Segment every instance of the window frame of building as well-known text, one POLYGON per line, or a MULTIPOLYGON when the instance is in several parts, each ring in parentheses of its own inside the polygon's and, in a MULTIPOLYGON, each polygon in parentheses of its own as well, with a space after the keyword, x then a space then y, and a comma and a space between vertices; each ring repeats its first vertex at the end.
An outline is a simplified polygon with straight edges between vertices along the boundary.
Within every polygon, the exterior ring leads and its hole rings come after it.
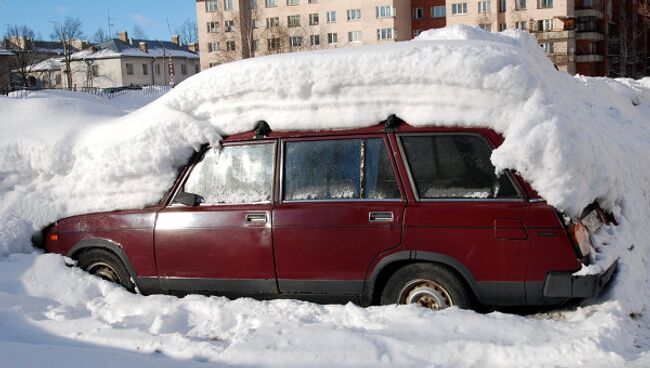
POLYGON ((528 21, 516 21, 515 24, 515 29, 527 31, 528 29, 528 21))
POLYGON ((479 14, 484 13, 490 13, 490 9, 491 3, 490 5, 490 0, 482 0, 478 1, 478 12, 479 14))
POLYGON ((181 74, 183 75, 187 75, 188 73, 187 64, 183 63, 182 65, 181 63, 181 74))
POLYGON ((265 0, 265 6, 266 8, 270 8, 277 7, 277 0, 265 0))
POLYGON ((413 19, 418 20, 419 20, 423 19, 424 9, 421 7, 416 7, 415 9, 414 7, 413 18, 413 19))
POLYGON ((134 75, 134 64, 132 63, 127 63, 125 64, 126 74, 129 75, 134 75))
POLYGON ((98 77, 99 75, 99 65, 95 64, 91 66, 91 75, 94 77, 98 77))
POLYGON ((548 9, 553 8, 553 0, 537 0, 537 8, 540 9, 548 9))
POLYGON ((291 15, 287 16, 287 26, 290 28, 300 27, 301 25, 301 16, 299 15, 291 15))
POLYGON ((267 49, 270 50, 277 50, 281 48, 281 39, 278 37, 270 37, 272 38, 267 38, 267 49))
POLYGON ((552 42, 545 42, 539 45, 542 47, 547 55, 553 55, 554 53, 554 43, 552 42))
POLYGON ((526 10, 527 8, 527 0, 514 0, 515 2, 515 10, 526 10))
POLYGON ((157 63, 155 66, 155 73, 156 75, 160 75, 161 73, 161 64, 157 63))
POLYGON ((336 45, 338 42, 338 33, 334 32, 329 32, 328 34, 327 32, 328 44, 331 45, 336 45))
POLYGON ((319 13, 310 13, 309 16, 309 25, 311 26, 315 25, 319 25, 319 13))
POLYGON ((289 44, 291 48, 298 48, 303 46, 303 37, 301 36, 290 36, 289 39, 289 44))
POLYGON ((233 20, 225 20, 224 23, 224 32, 234 32, 235 28, 235 21, 233 20))
POLYGON ((357 9, 359 8, 355 9, 347 9, 346 14, 347 12, 347 21, 360 21, 361 19, 361 9, 357 9))
POLYGON ((216 21, 206 22, 207 29, 207 33, 218 33, 220 29, 220 27, 219 22, 216 21))
POLYGON ((362 31, 357 31, 349 31, 348 34, 348 43, 356 44, 357 43, 361 43, 363 42, 362 31))
POLYGON ((333 11, 327 11, 326 14, 326 22, 329 23, 336 23, 336 12, 335 10, 333 11))
POLYGON ((502 13, 507 11, 507 0, 499 0, 499 5, 498 12, 502 13))
POLYGON ((376 6, 376 18, 388 18, 395 17, 395 7, 391 5, 379 5, 381 6, 376 6))
POLYGON ((220 47, 219 42, 215 41, 211 42, 208 42, 208 46, 207 49, 209 53, 214 53, 218 52, 220 47))
POLYGON ((546 32, 553 31, 553 19, 542 19, 537 21, 537 31, 540 32, 546 32))
POLYGON ((235 51, 236 51, 236 45, 235 41, 231 40, 227 41, 226 42, 226 51, 230 52, 235 51))
POLYGON ((310 46, 319 46, 320 44, 320 35, 316 34, 318 35, 310 35, 310 46))
POLYGON ((378 41, 382 41, 395 40, 395 29, 391 27, 386 27, 388 28, 378 28, 377 31, 377 39, 378 41))
POLYGON ((266 18, 266 28, 270 28, 279 27, 280 24, 279 17, 268 17, 270 18, 266 18))
POLYGON ((295 6, 300 5, 300 0, 286 0, 286 5, 289 6, 295 6))
POLYGON ((224 11, 232 11, 233 9, 233 4, 232 0, 223 0, 224 2, 224 11))
POLYGON ((504 21, 503 23, 499 23, 498 27, 499 31, 500 32, 505 31, 507 29, 507 25, 504 21))
POLYGON ((219 10, 218 3, 220 2, 217 0, 206 0, 205 5, 206 12, 215 12, 219 10))
POLYGON ((142 74, 145 75, 149 75, 148 66, 146 63, 142 63, 142 74))
POLYGON ((442 5, 443 6, 432 6, 431 9, 431 17, 434 18, 444 18, 446 15, 446 6, 442 5))
POLYGON ((463 16, 467 15, 467 2, 460 2, 456 3, 452 3, 451 6, 452 12, 451 16, 463 16))
POLYGON ((318 0, 308 0, 308 4, 318 4, 318 0))
POLYGON ((478 26, 481 29, 488 32, 492 32, 491 31, 492 26, 491 23, 479 23, 478 26))

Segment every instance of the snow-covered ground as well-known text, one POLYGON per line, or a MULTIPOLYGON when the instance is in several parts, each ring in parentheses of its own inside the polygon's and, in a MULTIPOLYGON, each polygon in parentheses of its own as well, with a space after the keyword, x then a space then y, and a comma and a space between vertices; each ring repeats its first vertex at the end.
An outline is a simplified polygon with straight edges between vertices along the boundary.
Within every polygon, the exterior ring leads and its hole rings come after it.
POLYGON ((516 31, 494 34, 459 26, 428 32, 413 42, 257 58, 214 68, 180 84, 174 91, 137 111, 129 113, 147 102, 122 96, 109 100, 83 94, 39 92, 25 99, 0 98, 0 268, 0 367, 52 366, 201 366, 216 363, 226 366, 451 366, 650 366, 650 321, 645 313, 650 294, 648 257, 650 232, 650 79, 639 81, 573 77, 556 71, 530 36, 516 31), (597 300, 588 301, 580 308, 528 316, 499 313, 482 314, 454 309, 434 312, 409 306, 360 308, 353 305, 319 305, 289 300, 267 302, 195 296, 183 298, 135 295, 65 265, 63 257, 30 252, 30 234, 60 217, 92 211, 143 206, 156 201, 172 182, 178 167, 204 142, 218 142, 219 135, 251 130, 257 120, 267 120, 273 129, 332 129, 374 125, 393 112, 414 125, 489 126, 505 135, 505 142, 491 157, 496 167, 516 169, 551 204, 573 216, 594 200, 617 215, 621 225, 604 229, 594 241, 597 249, 596 264, 583 272, 596 272, 620 257, 620 270, 610 289, 597 300))

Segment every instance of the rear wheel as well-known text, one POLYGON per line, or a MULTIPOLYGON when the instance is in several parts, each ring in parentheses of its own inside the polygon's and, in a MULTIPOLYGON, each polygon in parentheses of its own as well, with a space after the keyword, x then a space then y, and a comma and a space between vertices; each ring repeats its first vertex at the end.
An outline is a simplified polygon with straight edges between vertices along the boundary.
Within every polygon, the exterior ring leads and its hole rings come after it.
POLYGON ((392 275, 384 287, 381 297, 381 305, 398 304, 416 304, 434 310, 444 309, 453 306, 457 306, 464 309, 472 307, 472 298, 462 280, 453 272, 446 267, 431 263, 416 263, 402 267, 392 275))
POLYGON ((79 267, 86 271, 107 281, 122 285, 124 287, 131 292, 134 292, 134 286, 126 269, 119 257, 112 252, 104 249, 94 248, 83 252, 79 257, 79 267))

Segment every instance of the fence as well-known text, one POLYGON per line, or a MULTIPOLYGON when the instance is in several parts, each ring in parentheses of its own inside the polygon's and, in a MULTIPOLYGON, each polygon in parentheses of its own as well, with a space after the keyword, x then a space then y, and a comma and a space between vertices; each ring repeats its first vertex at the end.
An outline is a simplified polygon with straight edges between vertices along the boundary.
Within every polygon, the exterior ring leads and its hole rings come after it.
POLYGON ((24 88, 11 91, 2 91, 3 94, 10 98, 20 99, 29 97, 33 92, 47 90, 58 90, 89 94, 104 98, 110 99, 121 95, 130 94, 147 97, 162 95, 170 91, 172 87, 168 86, 148 86, 146 87, 119 87, 107 88, 85 87, 77 88, 70 90, 63 88, 56 89, 50 88, 43 89, 31 88, 24 88))

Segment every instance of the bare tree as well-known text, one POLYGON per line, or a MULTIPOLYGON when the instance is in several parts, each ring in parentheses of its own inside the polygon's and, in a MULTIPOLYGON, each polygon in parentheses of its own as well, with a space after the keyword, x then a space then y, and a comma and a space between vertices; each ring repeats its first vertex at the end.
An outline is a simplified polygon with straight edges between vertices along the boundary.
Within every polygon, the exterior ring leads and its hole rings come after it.
POLYGON ((11 25, 13 26, 8 26, 4 37, 7 49, 13 53, 11 60, 10 68, 17 71, 20 77, 23 86, 28 86, 28 77, 31 70, 31 66, 38 61, 37 54, 34 50, 33 46, 34 34, 33 30, 29 27, 25 25, 11 25))
POLYGON ((184 45, 188 45, 191 43, 197 42, 198 38, 198 31, 196 22, 188 18, 184 21, 182 25, 176 28, 176 32, 180 37, 181 41, 184 45))
POLYGON ((132 29, 132 33, 133 38, 138 39, 147 39, 147 35, 143 29, 139 26, 138 25, 134 25, 132 29))
POLYGON ((62 44, 64 52, 63 55, 63 61, 65 66, 64 73, 66 77, 67 85, 67 89, 72 89, 72 77, 70 65, 71 64, 73 51, 71 46, 72 46, 73 41, 81 39, 84 35, 82 28, 82 24, 79 18, 66 17, 63 23, 57 22, 54 23, 54 29, 51 37, 59 39, 62 44))
POLYGON ((97 30, 94 34, 91 40, 95 43, 102 43, 107 41, 111 38, 109 34, 104 31, 104 29, 100 27, 97 30))

